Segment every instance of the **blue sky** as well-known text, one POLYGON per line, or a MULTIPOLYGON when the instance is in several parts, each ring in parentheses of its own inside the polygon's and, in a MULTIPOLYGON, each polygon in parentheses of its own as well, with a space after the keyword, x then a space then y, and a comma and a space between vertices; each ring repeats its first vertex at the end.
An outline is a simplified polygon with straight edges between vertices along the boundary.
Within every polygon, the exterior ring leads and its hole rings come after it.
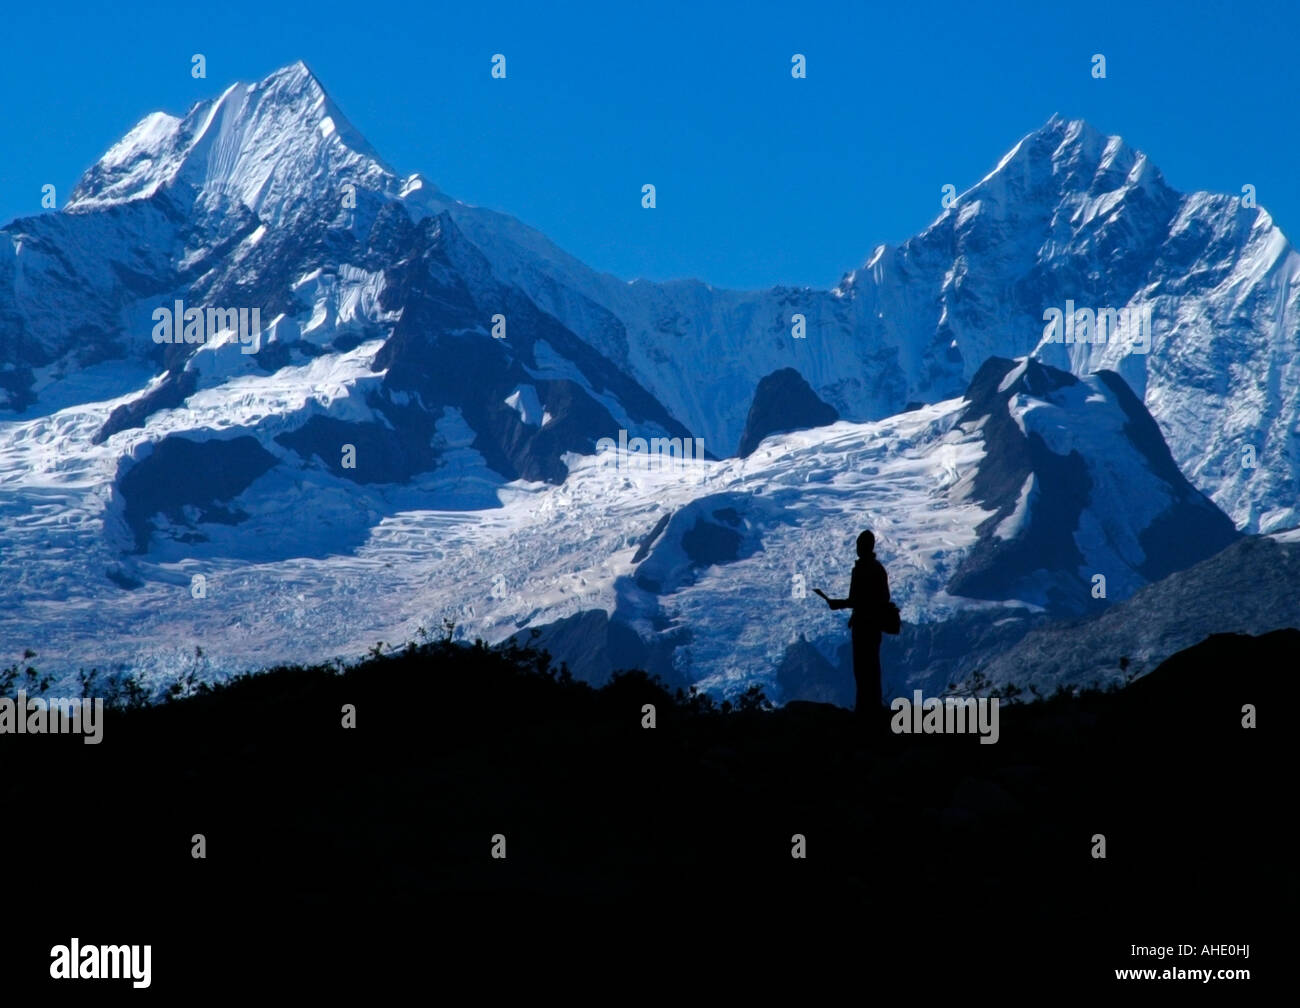
POLYGON ((215 5, 9 5, 5 59, 0 62, 0 220, 40 212, 41 185, 54 183, 61 206, 80 173, 147 112, 183 113, 193 102, 302 58, 352 122, 398 172, 420 171, 457 198, 503 210, 535 226, 583 261, 623 277, 698 277, 719 286, 831 285, 881 242, 901 242, 939 214, 942 185, 966 189, 1020 138, 1057 112, 1122 136, 1150 155, 1174 187, 1237 193, 1248 182, 1291 239, 1300 235, 1296 66, 1300 3, 1262 0, 1238 7, 1218 2, 999 3, 982 9, 967 3, 717 3, 589 4, 288 3, 233 1, 215 5), (808 79, 791 79, 790 58, 796 51, 808 57, 808 79), (658 209, 640 208, 641 184, 657 185, 658 209), (490 78, 491 55, 507 55, 507 80, 490 78), (192 79, 190 57, 207 56, 207 80, 192 79), (1091 56, 1107 58, 1107 80, 1092 79, 1091 56))

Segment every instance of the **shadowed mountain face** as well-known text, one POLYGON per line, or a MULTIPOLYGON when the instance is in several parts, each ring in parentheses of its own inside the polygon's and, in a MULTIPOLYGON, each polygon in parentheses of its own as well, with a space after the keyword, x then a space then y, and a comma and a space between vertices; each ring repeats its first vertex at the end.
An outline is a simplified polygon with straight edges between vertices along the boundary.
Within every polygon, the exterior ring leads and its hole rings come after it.
POLYGON ((417 402, 427 412, 453 408, 477 434, 472 446, 502 477, 562 482, 567 471, 560 459, 565 452, 591 454, 600 437, 615 436, 622 425, 597 398, 621 405, 620 415, 637 429, 684 437, 689 434, 644 389, 513 288, 496 282, 481 254, 469 244, 446 213, 420 224, 421 240, 413 243, 417 261, 400 281, 406 294, 401 319, 374 359, 372 369, 385 375, 381 389, 387 401, 417 402), (497 314, 507 321, 506 337, 485 339, 484 329, 497 314), (546 375, 550 357, 559 355, 573 376, 546 375), (521 407, 521 389, 545 411, 534 416, 521 407))
POLYGON ((983 666, 990 681, 1026 683, 1047 694, 1061 684, 1105 682, 1117 676, 1143 675, 1176 652, 1193 646, 1204 637, 1206 626, 1241 634, 1263 634, 1280 628, 1300 626, 1300 597, 1294 587, 1300 583, 1300 533, 1246 537, 1208 559, 1139 590, 1134 596, 1085 621, 1037 627, 1013 645, 989 651, 983 666))
MULTIPOLYGON (((855 683, 849 667, 837 667, 802 637, 787 647, 776 673, 776 684, 780 691, 779 699, 785 702, 806 701, 827 704, 852 709, 855 703, 855 683)), ((851 654, 845 646, 839 665, 851 667, 851 654)))
POLYGON ((647 670, 667 682, 672 682, 671 650, 660 649, 658 654, 624 623, 610 620, 604 610, 591 610, 546 626, 521 631, 508 641, 520 647, 531 647, 554 655, 565 655, 562 660, 576 679, 600 688, 609 682, 616 671, 636 669, 647 670))
POLYGON ((792 368, 785 368, 764 377, 758 384, 737 452, 738 456, 743 458, 751 454, 761 441, 770 434, 809 429, 834 423, 839 418, 836 410, 820 400, 799 373, 792 368))
MULTIPOLYGON (((134 536, 136 552, 144 552, 155 529, 152 520, 155 516, 170 524, 210 523, 235 524, 247 515, 225 506, 274 465, 276 460, 251 437, 196 442, 182 437, 171 437, 159 443, 151 455, 130 469, 121 480, 120 493, 125 506, 125 519, 134 536), (184 515, 186 508, 198 512, 192 516, 184 515)), ((201 538, 201 533, 182 533, 182 542, 201 538)))
POLYGON ((1117 374, 1105 371, 1082 380, 1029 359, 1017 362, 993 358, 986 362, 972 381, 958 426, 981 430, 987 451, 974 476, 971 497, 993 513, 979 526, 980 540, 962 560, 947 588, 954 594, 989 599, 1024 598, 1027 584, 1036 580, 1050 610, 1080 613, 1108 600, 1129 595, 1143 581, 1153 581, 1212 556, 1240 537, 1228 518, 1187 482, 1175 465, 1151 417, 1117 374))

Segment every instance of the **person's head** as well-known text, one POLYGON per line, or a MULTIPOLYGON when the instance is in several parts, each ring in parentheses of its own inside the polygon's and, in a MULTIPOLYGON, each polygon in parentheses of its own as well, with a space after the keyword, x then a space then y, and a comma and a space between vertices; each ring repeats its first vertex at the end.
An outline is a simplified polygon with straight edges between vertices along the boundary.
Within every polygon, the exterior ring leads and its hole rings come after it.
POLYGON ((870 530, 866 530, 861 533, 857 539, 857 552, 859 557, 864 558, 871 556, 874 552, 875 536, 870 530))

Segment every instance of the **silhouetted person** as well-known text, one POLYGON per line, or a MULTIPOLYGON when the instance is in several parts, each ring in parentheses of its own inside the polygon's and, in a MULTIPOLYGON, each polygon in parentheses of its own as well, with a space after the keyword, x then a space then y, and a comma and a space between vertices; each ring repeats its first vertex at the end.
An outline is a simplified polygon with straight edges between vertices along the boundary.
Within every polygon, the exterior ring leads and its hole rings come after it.
POLYGON ((857 540, 858 559, 852 571, 849 597, 844 599, 829 598, 819 589, 813 589, 834 610, 849 608, 854 610, 849 622, 851 631, 854 675, 857 689, 855 712, 864 716, 884 706, 879 651, 882 634, 881 622, 890 600, 890 594, 886 571, 874 554, 874 535, 870 530, 861 532, 857 540))

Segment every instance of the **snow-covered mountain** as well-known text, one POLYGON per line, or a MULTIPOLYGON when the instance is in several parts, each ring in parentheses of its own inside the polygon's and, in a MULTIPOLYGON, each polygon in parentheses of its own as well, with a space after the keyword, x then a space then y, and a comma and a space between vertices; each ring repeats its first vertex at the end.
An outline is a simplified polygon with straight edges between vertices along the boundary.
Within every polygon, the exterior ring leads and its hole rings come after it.
POLYGON ((753 292, 721 291, 699 281, 627 283, 585 267, 515 220, 489 211, 440 200, 500 273, 639 379, 673 414, 712 445, 735 451, 758 380, 785 366, 795 368, 819 397, 848 419, 879 419, 917 403, 958 396, 987 357, 1035 354, 1048 363, 1081 375, 1103 368, 1119 372, 1154 415, 1180 468, 1245 530, 1289 527, 1300 516, 1300 258, 1265 210, 1242 205, 1241 197, 1173 191, 1147 156, 1079 121, 1055 118, 1021 140, 986 177, 959 196, 927 230, 896 248, 883 245, 831 290, 778 288, 753 292), (1078 308, 1150 311, 1151 339, 1145 354, 1133 342, 1049 343, 1044 312, 1078 308), (803 339, 791 333, 795 313, 807 319, 803 339), (1256 465, 1242 465, 1251 447, 1256 465))
POLYGON ((762 680, 787 697, 845 669, 843 627, 805 588, 845 589, 857 530, 874 527, 909 629, 891 648, 901 678, 939 685, 968 667, 972 640, 1001 646, 1048 619, 1085 614, 1214 554, 1247 529, 1275 527, 1296 516, 1297 258, 1265 214, 1223 197, 1175 195, 1143 157, 1079 124, 1055 119, 1030 136, 917 239, 876 253, 832 290, 718 291, 700 282, 627 283, 591 270, 512 217, 454 201, 418 175, 398 177, 349 124, 302 63, 175 116, 149 115, 82 177, 63 212, 13 221, 0 248, 0 639, 63 677, 91 664, 169 677, 202 646, 209 673, 349 655, 453 622, 492 642, 537 629, 597 678, 628 664, 726 691, 762 680), (1119 345, 1043 344, 1045 309, 1075 304, 1152 310, 1150 353, 1119 345), (704 449, 646 470, 643 457, 598 451, 602 439, 704 449), (203 309, 199 338, 183 341, 184 308, 203 309), (177 339, 160 343, 158 316, 174 314, 177 339), (261 321, 247 334, 231 320, 238 309, 261 321), (1243 443, 1256 446, 1258 466, 1241 466, 1243 443))
MULTIPOLYGON (((436 465, 435 426, 448 409, 460 411, 475 433, 475 446, 503 478, 563 478, 560 453, 591 450, 599 437, 622 428, 648 435, 684 436, 686 432, 642 387, 515 289, 498 281, 478 250, 464 239, 448 215, 409 205, 402 195, 419 184, 399 182, 345 121, 305 66, 297 63, 256 85, 235 85, 215 102, 197 104, 184 118, 150 115, 90 170, 75 188, 64 213, 15 221, 7 230, 10 254, 0 257, 0 354, 6 362, 9 405, 34 416, 77 396, 88 366, 121 376, 120 361, 147 369, 147 384, 136 371, 108 390, 130 395, 94 436, 101 443, 203 393, 291 366, 345 355, 364 342, 384 341, 371 369, 380 377, 346 409, 306 400, 288 414, 272 406, 286 443, 301 455, 341 461, 341 444, 357 447, 356 480, 399 483, 436 465), (252 353, 227 333, 207 333, 204 341, 157 343, 154 311, 180 306, 257 309, 266 326, 252 353), (506 338, 487 338, 496 315, 509 320, 506 338), (524 406, 536 400, 545 412, 532 417, 524 406)), ((136 449, 117 442, 122 458, 136 449)))

